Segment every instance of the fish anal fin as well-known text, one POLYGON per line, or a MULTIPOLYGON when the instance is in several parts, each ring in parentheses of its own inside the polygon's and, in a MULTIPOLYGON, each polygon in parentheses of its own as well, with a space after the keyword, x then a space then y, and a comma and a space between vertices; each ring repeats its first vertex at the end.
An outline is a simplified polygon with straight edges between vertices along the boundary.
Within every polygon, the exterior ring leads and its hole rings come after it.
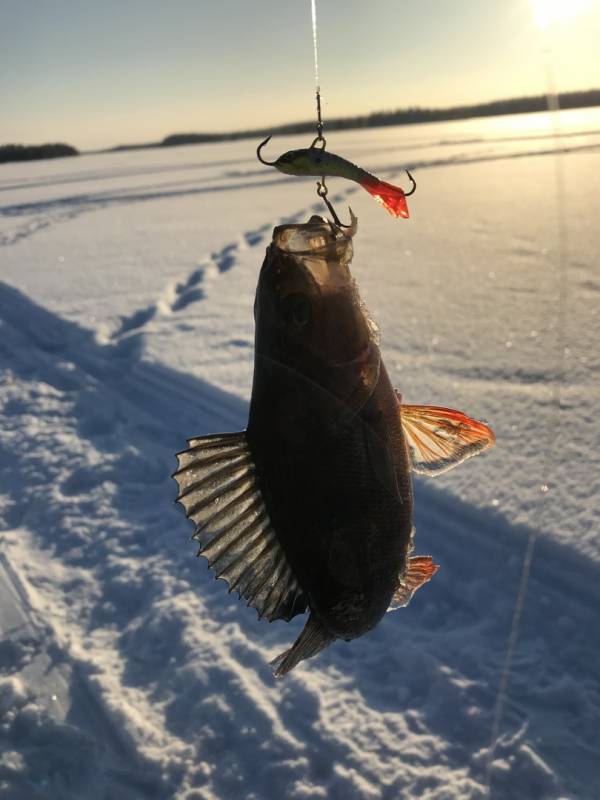
POLYGON ((311 613, 300 635, 292 647, 282 653, 270 662, 275 676, 281 678, 290 671, 301 661, 317 654, 324 649, 336 638, 329 633, 312 612, 311 613))
POLYGON ((380 180, 373 176, 370 176, 361 181, 361 186, 373 196, 393 217, 409 218, 409 212, 404 190, 393 185, 380 180))
POLYGON ((393 596, 388 610, 394 610, 398 608, 407 606, 415 592, 432 578, 439 569, 439 565, 434 564, 431 556, 418 556, 409 558, 408 565, 405 573, 399 580, 399 584, 393 596))
POLYGON ((306 598, 294 574, 270 520, 259 484, 253 459, 244 432, 199 437, 189 440, 189 448, 178 455, 179 469, 172 475, 179 487, 177 500, 197 527, 193 536, 200 544, 198 555, 204 556, 216 576, 227 582, 230 592, 234 589, 262 616, 269 620, 290 619, 306 610, 306 598))
POLYGON ((495 436, 492 430, 484 423, 471 418, 459 411, 442 407, 409 405, 401 404, 400 409, 401 421, 411 459, 412 470, 418 474, 435 475, 448 471, 465 460, 484 451, 494 444, 495 436))

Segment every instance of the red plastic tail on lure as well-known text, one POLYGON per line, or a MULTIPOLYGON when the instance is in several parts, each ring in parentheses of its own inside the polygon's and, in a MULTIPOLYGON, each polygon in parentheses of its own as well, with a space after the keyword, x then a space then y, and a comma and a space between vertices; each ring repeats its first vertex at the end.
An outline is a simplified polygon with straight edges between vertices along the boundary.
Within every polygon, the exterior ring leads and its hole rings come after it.
POLYGON ((359 183, 365 189, 380 203, 381 203, 392 216, 397 217, 409 218, 409 212, 404 191, 400 188, 380 180, 374 177, 370 177, 359 183))

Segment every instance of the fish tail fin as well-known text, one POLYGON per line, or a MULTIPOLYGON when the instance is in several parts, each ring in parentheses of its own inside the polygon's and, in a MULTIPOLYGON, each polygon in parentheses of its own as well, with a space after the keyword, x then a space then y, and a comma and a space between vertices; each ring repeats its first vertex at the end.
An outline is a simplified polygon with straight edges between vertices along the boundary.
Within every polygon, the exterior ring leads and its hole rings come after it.
POLYGON ((300 635, 292 647, 282 653, 270 662, 274 672, 275 677, 282 677, 290 671, 301 661, 315 655, 324 649, 335 639, 315 617, 312 612, 300 635))
POLYGON ((409 212, 404 190, 393 185, 380 180, 374 176, 370 175, 360 182, 360 185, 367 191, 380 203, 381 203, 392 216, 407 218, 409 217, 409 212))

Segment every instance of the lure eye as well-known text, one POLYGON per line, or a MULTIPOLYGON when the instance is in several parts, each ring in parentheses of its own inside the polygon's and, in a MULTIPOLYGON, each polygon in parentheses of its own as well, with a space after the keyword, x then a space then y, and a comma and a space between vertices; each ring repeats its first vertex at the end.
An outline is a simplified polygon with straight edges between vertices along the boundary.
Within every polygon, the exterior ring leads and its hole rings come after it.
POLYGON ((298 293, 294 293, 285 298, 282 303, 282 316, 285 323, 296 330, 300 330, 304 328, 310 323, 312 316, 312 312, 310 303, 304 295, 298 293))

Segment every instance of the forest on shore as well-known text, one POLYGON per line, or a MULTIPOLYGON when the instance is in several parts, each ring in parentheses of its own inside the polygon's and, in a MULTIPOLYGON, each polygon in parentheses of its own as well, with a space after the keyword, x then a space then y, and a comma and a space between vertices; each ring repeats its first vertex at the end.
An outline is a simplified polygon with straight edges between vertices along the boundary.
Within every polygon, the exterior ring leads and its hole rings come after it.
MULTIPOLYGON (((386 111, 373 112, 367 115, 327 119, 325 128, 329 131, 400 125, 455 120, 479 117, 548 111, 550 99, 545 95, 499 100, 485 103, 444 108, 430 108, 418 107, 386 111)), ((186 144, 215 142, 248 138, 254 138, 271 134, 291 134, 313 132, 315 128, 314 120, 265 128, 227 133, 182 133, 169 135, 160 142, 160 146, 173 146, 186 144)), ((600 105, 600 89, 562 93, 557 96, 559 109, 568 109, 600 105)))
MULTIPOLYGON (((327 131, 344 130, 456 120, 472 118, 547 111, 551 100, 546 94, 493 101, 485 103, 439 108, 414 107, 387 111, 379 111, 364 115, 327 119, 326 124, 327 131)), ((311 120, 263 128, 229 132, 195 132, 170 134, 158 142, 118 145, 98 152, 109 152, 204 143, 211 143, 286 134, 314 133, 315 123, 311 120)), ((80 155, 79 151, 71 145, 59 143, 32 145, 13 144, 0 145, 0 163, 80 155)), ((600 88, 590 90, 561 93, 556 96, 558 107, 565 110, 600 105, 600 88)))
POLYGON ((0 163, 24 161, 53 158, 79 155, 79 151, 73 146, 61 143, 50 143, 39 145, 28 145, 14 144, 0 145, 0 163))

